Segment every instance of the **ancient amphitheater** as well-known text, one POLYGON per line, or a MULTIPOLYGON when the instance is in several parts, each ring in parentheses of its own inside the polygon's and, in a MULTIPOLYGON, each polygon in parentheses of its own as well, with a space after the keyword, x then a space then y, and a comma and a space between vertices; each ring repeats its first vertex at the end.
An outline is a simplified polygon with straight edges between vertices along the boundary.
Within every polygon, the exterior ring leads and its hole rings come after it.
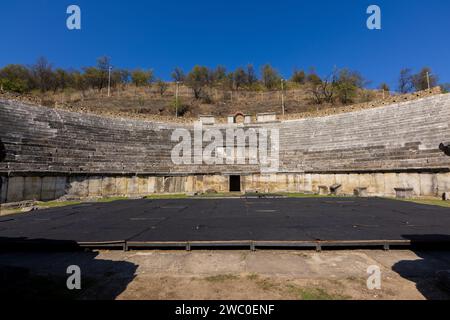
POLYGON ((161 123, 77 113, 8 101, 0 101, 0 147, 1 203, 26 200, 49 200, 61 198, 83 198, 109 196, 142 196, 154 193, 200 193, 209 190, 220 192, 237 191, 327 193, 333 185, 338 193, 351 195, 358 190, 370 196, 394 196, 399 190, 410 191, 416 196, 439 196, 450 190, 450 158, 439 149, 440 144, 450 142, 450 95, 441 94, 425 98, 371 109, 316 118, 282 121, 270 116, 260 116, 256 122, 216 124, 206 117, 204 127, 225 130, 229 128, 277 129, 279 133, 279 165, 276 171, 262 173, 259 166, 250 164, 231 165, 184 164, 174 165, 171 159, 171 152, 176 144, 171 138, 173 130, 182 128, 193 131, 193 124, 161 123))

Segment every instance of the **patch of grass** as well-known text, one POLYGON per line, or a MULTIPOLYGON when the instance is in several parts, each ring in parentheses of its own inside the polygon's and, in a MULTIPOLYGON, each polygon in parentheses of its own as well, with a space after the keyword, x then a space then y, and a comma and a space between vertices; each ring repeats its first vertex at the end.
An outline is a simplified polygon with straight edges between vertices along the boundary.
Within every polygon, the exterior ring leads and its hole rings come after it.
POLYGON ((209 282, 222 282, 235 280, 239 279, 239 277, 231 274, 225 274, 221 275, 218 275, 206 277, 205 280, 209 282))
POLYGON ((405 199, 389 198, 389 199, 398 201, 411 202, 413 203, 426 205, 443 207, 448 208, 450 208, 450 201, 445 201, 438 199, 405 199))
POLYGON ((119 197, 119 196, 117 197, 102 198, 97 200, 96 201, 96 202, 103 203, 107 203, 111 202, 120 201, 129 200, 129 198, 127 197, 119 197))
POLYGON ((68 206, 78 205, 82 203, 81 201, 51 201, 47 202, 38 202, 37 205, 39 207, 50 208, 54 208, 68 206))
POLYGON ((411 202, 427 205, 444 207, 449 208, 450 208, 450 201, 436 200, 411 200, 411 202))
POLYGON ((342 195, 337 196, 335 195, 326 195, 312 194, 294 193, 284 193, 283 195, 288 197, 289 198, 328 198, 345 197, 342 195))
POLYGON ((321 288, 309 287, 305 288, 301 288, 291 284, 292 285, 288 285, 288 290, 293 294, 299 298, 297 299, 304 300, 314 300, 312 301, 321 300, 343 300, 347 299, 346 297, 341 295, 335 294, 331 294, 321 288))
POLYGON ((163 199, 185 199, 189 197, 185 194, 162 194, 160 195, 149 195, 144 198, 147 199, 156 199, 154 200, 163 199))
POLYGON ((265 291, 269 291, 273 290, 277 288, 277 285, 269 280, 267 279, 258 279, 256 283, 261 289, 265 291))
POLYGON ((259 279, 259 275, 255 273, 250 273, 252 274, 247 275, 247 279, 250 280, 255 281, 259 279))
POLYGON ((239 192, 234 193, 232 192, 228 193, 207 193, 201 194, 195 197, 202 198, 214 198, 218 197, 220 198, 235 197, 239 197, 243 196, 243 194, 239 192))

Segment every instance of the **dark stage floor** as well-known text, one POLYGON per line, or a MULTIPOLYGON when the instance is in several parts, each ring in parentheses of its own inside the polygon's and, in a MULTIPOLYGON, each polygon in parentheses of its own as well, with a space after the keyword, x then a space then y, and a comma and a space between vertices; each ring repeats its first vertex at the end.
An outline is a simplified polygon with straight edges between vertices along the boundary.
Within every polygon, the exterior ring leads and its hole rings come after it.
POLYGON ((140 200, 120 201, 109 203, 84 204, 61 208, 50 209, 0 218, 0 244, 16 239, 31 240, 64 240, 76 242, 107 242, 120 241, 132 243, 155 242, 194 242, 198 241, 213 242, 242 241, 280 242, 305 241, 333 241, 338 242, 357 241, 429 240, 438 241, 450 239, 450 209, 384 199, 328 198, 308 198, 306 199, 230 199, 140 200))

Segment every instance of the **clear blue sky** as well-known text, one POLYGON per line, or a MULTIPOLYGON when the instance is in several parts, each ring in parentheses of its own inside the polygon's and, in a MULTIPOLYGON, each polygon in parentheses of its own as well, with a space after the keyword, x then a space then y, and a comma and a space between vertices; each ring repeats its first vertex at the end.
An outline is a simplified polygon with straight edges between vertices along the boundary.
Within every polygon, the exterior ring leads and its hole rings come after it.
POLYGON ((1 37, 0 66, 12 63, 32 64, 38 56, 46 56, 55 66, 78 68, 94 64, 98 56, 107 55, 112 58, 113 65, 126 68, 153 68, 158 76, 168 80, 174 67, 179 66, 187 70, 197 63, 209 66, 223 65, 231 69, 251 63, 258 67, 265 63, 271 63, 287 78, 294 67, 307 69, 314 65, 320 75, 325 75, 334 67, 348 67, 359 71, 376 86, 384 80, 395 88, 399 70, 405 66, 416 70, 423 66, 430 66, 440 77, 441 82, 450 82, 450 1, 446 0, 332 0, 312 1, 295 0, 275 1, 251 0, 171 0, 167 1, 57 0, 2 1, 0 8, 0 23, 1 37), (69 4, 78 4, 82 11, 82 31, 69 31, 66 27, 66 10, 69 4), (366 28, 366 9, 371 4, 378 4, 382 10, 382 31, 371 31, 366 28))

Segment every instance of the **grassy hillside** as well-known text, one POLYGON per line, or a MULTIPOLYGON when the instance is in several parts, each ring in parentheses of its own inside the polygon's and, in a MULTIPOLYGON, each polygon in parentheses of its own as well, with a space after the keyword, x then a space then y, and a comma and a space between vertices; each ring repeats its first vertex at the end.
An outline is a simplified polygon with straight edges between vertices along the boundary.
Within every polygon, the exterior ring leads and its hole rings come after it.
MULTIPOLYGON (((26 94, 19 94, 3 93, 2 97, 22 100, 51 107, 65 107, 76 110, 97 112, 154 115, 171 117, 175 115, 175 85, 171 83, 162 95, 156 86, 140 87, 129 85, 113 90, 110 97, 107 96, 107 90, 87 90, 83 92, 70 89, 55 93, 51 91, 44 93, 36 91, 26 94)), ((253 91, 243 90, 227 91, 211 88, 207 88, 203 97, 196 100, 190 87, 180 86, 179 97, 179 115, 185 118, 196 117, 201 114, 209 114, 222 117, 239 112, 246 114, 253 114, 267 112, 276 112, 282 114, 282 91, 253 91)), ((316 111, 339 107, 342 103, 325 103, 317 104, 306 85, 298 85, 284 91, 285 113, 293 114, 316 111)), ((379 91, 365 90, 359 90, 354 102, 358 103, 372 101, 383 98, 383 93, 379 91)), ((385 98, 390 94, 385 93, 385 98)))

